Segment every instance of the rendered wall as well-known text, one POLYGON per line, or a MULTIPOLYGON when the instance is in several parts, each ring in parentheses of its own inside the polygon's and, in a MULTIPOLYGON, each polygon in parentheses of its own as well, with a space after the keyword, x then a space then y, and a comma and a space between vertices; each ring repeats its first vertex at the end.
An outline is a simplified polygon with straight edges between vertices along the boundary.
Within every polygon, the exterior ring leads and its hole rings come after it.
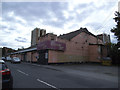
POLYGON ((57 51, 49 50, 49 56, 48 63, 58 63, 71 62, 84 62, 89 58, 87 57, 74 54, 68 54, 66 53, 65 55, 65 53, 61 51, 57 51))
POLYGON ((26 61, 32 62, 31 61, 31 52, 27 52, 26 55, 27 55, 26 58, 27 56, 26 61))
POLYGON ((81 33, 69 41, 68 40, 60 39, 59 38, 56 40, 62 42, 66 44, 66 50, 64 51, 59 51, 49 50, 49 56, 48 63, 55 63, 70 62, 87 62, 91 61, 92 63, 92 61, 96 62, 100 62, 101 61, 97 58, 100 57, 100 53, 98 51, 99 47, 97 45, 95 46, 90 46, 89 43, 98 44, 96 43, 101 44, 102 44, 102 40, 99 40, 99 38, 97 42, 97 38, 91 35, 87 34, 83 32, 81 33))
POLYGON ((37 62, 37 58, 36 58, 38 55, 37 51, 33 51, 32 54, 31 59, 32 57, 32 62, 37 62))
POLYGON ((38 55, 37 51, 33 51, 29 52, 23 53, 11 55, 11 57, 18 57, 23 61, 33 62, 37 62, 36 56, 38 56, 38 55))
POLYGON ((100 52, 101 54, 100 50, 100 46, 96 45, 89 45, 89 52, 88 50, 89 54, 89 62, 100 62, 101 55, 100 52))

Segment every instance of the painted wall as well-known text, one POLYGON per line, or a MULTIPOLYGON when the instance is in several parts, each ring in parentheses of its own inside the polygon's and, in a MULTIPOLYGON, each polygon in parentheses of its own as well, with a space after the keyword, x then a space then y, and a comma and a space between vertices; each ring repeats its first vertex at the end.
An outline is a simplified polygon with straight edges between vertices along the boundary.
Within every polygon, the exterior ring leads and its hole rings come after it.
POLYGON ((25 59, 29 62, 31 62, 31 52, 27 52, 26 55, 27 58, 25 59))
POLYGON ((101 47, 97 45, 89 45, 89 52, 88 50, 89 58, 89 62, 100 62, 101 54, 99 53, 101 53, 100 49, 101 47))
POLYGON ((38 56, 38 55, 37 51, 33 51, 29 52, 23 53, 11 55, 11 57, 18 57, 23 61, 33 62, 37 62, 36 56, 38 56))
MULTIPOLYGON (((48 63, 55 63, 70 62, 89 62, 87 61, 94 62, 100 62, 101 53, 99 52, 100 48, 99 45, 89 45, 89 43, 94 44, 103 44, 102 41, 103 40, 98 39, 95 37, 91 35, 87 34, 84 32, 81 33, 73 38, 74 39, 68 40, 57 38, 56 35, 54 40, 60 42, 64 43, 66 44, 66 48, 65 51, 53 50, 49 50, 48 53, 48 63)), ((37 61, 36 56, 38 56, 38 55, 37 51, 30 51, 32 52, 27 52, 26 55, 26 61, 38 62, 37 61)), ((51 40, 51 39, 49 35, 45 37, 42 37, 38 40, 41 41, 51 40)), ((22 57, 24 60, 23 55, 19 55, 19 56, 22 60, 22 57)), ((107 53, 103 51, 104 55, 107 53)), ((105 50, 107 49, 105 48, 104 48, 105 50)))
POLYGON ((61 51, 57 51, 49 50, 49 58, 48 63, 57 63, 70 62, 85 62, 86 59, 87 61, 87 57, 74 54, 68 54, 61 51))
POLYGON ((100 53, 98 51, 99 47, 96 45, 90 46, 89 43, 98 44, 96 43, 101 44, 102 44, 102 40, 98 39, 97 41, 97 38, 91 35, 87 34, 84 32, 81 33, 69 41, 70 40, 66 40, 58 38, 57 37, 57 41, 58 41, 62 42, 66 44, 66 49, 63 53, 63 51, 59 51, 49 50, 49 56, 48 63, 57 63, 62 62, 60 63, 65 62, 82 62, 91 61, 97 62, 101 61, 97 58, 100 57, 100 53))
POLYGON ((32 55, 31 53, 32 57, 31 55, 32 62, 37 62, 37 58, 36 58, 38 55, 37 51, 32 51, 32 55))

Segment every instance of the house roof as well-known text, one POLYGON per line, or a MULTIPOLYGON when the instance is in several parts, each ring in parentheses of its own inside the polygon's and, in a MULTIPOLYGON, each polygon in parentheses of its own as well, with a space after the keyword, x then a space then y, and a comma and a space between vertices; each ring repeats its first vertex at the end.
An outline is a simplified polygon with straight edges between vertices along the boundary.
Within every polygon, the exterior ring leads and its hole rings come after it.
POLYGON ((96 36, 90 32, 85 28, 80 28, 80 29, 69 33, 58 36, 58 38, 70 40, 82 32, 84 32, 95 37, 98 37, 96 36))

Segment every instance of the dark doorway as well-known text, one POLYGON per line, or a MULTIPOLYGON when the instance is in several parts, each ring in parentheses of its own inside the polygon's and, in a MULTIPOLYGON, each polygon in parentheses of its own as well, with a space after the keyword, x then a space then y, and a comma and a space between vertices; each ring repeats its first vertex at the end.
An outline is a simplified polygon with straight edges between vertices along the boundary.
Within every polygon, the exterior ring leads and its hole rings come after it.
POLYGON ((48 64, 48 50, 40 50, 39 52, 39 56, 38 63, 41 64, 48 64))
POLYGON ((26 53, 24 53, 23 56, 23 61, 26 61, 26 53))

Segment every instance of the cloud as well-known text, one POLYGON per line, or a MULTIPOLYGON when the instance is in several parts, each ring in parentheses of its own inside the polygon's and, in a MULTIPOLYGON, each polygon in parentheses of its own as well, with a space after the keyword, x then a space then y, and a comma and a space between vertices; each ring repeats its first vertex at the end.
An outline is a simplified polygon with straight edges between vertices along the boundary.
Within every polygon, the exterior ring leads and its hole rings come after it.
POLYGON ((110 33, 110 30, 115 24, 112 18, 114 17, 114 11, 117 9, 114 9, 117 2, 116 0, 111 0, 113 1, 107 0, 108 1, 103 0, 99 1, 100 0, 78 0, 74 1, 72 0, 68 2, 3 2, 2 5, 2 18, 0 18, 0 25, 1 23, 0 29, 1 27, 0 34, 1 38, 0 39, 2 41, 0 44, 0 46, 9 46, 13 48, 19 48, 23 46, 26 47, 30 46, 31 36, 31 31, 36 27, 43 28, 47 30, 47 32, 52 32, 58 35, 65 33, 69 33, 70 32, 78 29, 81 27, 85 27, 94 34, 102 33, 103 32, 110 33), (98 29, 102 26, 105 28, 101 28, 99 31, 98 29), (97 33, 96 32, 96 30, 98 30, 97 33))
POLYGON ((94 30, 98 30, 101 26, 102 27, 101 23, 97 22, 92 22, 90 23, 86 23, 86 26, 90 26, 92 28, 93 26, 94 30))
POLYGON ((15 41, 20 42, 26 42, 28 40, 25 38, 21 37, 17 37, 15 40, 15 41))
POLYGON ((49 3, 44 2, 40 3, 42 2, 37 2, 33 3, 13 3, 15 4, 11 3, 3 3, 3 19, 8 21, 18 23, 19 20, 19 23, 24 22, 28 21, 27 22, 27 24, 32 25, 34 24, 31 22, 36 21, 42 20, 43 21, 42 23, 46 25, 50 25, 56 27, 61 27, 65 24, 62 22, 65 22, 65 17, 63 15, 62 10, 66 10, 64 9, 67 8, 67 3, 62 4, 64 3, 53 2, 55 3, 47 2, 49 3), (9 16, 8 15, 7 11, 8 13, 9 11, 9 16), (9 17, 10 15, 13 17, 9 17))
POLYGON ((112 43, 116 43, 117 41, 116 35, 115 37, 113 33, 110 33, 111 41, 112 43))
POLYGON ((2 29, 6 29, 8 27, 6 26, 2 26, 4 25, 0 26, 2 29))

